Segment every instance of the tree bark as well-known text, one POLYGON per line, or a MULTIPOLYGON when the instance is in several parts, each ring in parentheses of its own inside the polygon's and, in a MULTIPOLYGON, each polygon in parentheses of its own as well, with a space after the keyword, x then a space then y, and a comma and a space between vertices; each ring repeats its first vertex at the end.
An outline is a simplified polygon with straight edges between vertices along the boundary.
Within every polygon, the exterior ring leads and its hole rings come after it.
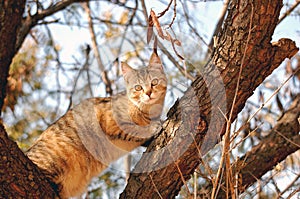
POLYGON ((9 71, 9 67, 16 52, 15 50, 16 38, 16 33, 20 26, 21 25, 22 15, 24 11, 25 1, 11 0, 12 1, 1 0, 0 3, 0 19, 1 17, 0 24, 0 64, 0 116, 1 114, 1 110, 4 103, 4 99, 6 94, 7 79, 9 71))
POLYGON ((41 172, 24 154, 18 147, 16 143, 12 141, 8 138, 3 126, 1 123, 0 128, 0 158, 1 156, 0 165, 0 197, 3 198, 55 198, 56 194, 53 190, 46 178, 41 172))
MULTIPOLYGON (((0 124, 0 169, 0 198, 55 198, 55 193, 49 183, 34 164, 27 158, 14 142, 9 139, 1 121, 0 124)), ((16 42, 17 44, 17 34, 19 31, 22 24, 22 16, 24 12, 25 1, 21 0, 1 0, 0 3, 0 67, 0 115, 6 93, 7 78, 9 73, 9 67, 15 54, 17 53, 16 42)))
POLYGON ((224 133, 226 122, 220 111, 233 121, 244 106, 246 101, 267 76, 273 72, 285 58, 290 58, 299 50, 290 39, 282 39, 275 43, 271 44, 271 38, 278 21, 278 17, 282 6, 282 1, 278 0, 260 1, 242 1, 232 0, 229 6, 229 12, 224 27, 219 36, 217 46, 212 55, 212 62, 192 84, 183 97, 171 109, 160 133, 150 145, 136 166, 128 181, 127 186, 119 198, 173 198, 177 195, 185 181, 189 178, 201 161, 201 156, 215 145, 218 137, 224 133), (219 85, 223 82, 226 95, 222 95, 222 88, 214 85, 219 85), (220 75, 222 81, 218 80, 216 68, 220 75), (198 104, 193 103, 196 97, 198 104), (237 82, 239 82, 238 89, 236 93, 237 82), (224 109, 225 98, 227 103, 224 109), (168 159, 173 159, 172 163, 168 159))

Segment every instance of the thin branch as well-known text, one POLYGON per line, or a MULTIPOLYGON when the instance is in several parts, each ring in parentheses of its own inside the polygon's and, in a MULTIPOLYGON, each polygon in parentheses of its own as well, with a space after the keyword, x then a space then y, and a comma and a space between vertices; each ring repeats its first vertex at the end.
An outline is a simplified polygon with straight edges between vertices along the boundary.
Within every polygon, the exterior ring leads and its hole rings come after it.
MULTIPOLYGON (((81 67, 77 75, 73 84, 73 87, 71 91, 70 100, 69 105, 67 111, 72 107, 72 95, 74 94, 77 84, 78 81, 80 76, 81 76, 82 72, 86 69, 89 61, 89 51, 90 53, 89 45, 86 50, 85 57, 86 55, 85 60, 83 67, 81 67)), ((87 72, 88 74, 88 71, 87 72)))
MULTIPOLYGON (((202 41, 204 45, 208 47, 209 46, 205 40, 198 32, 194 26, 192 25, 190 21, 191 21, 190 17, 189 17, 187 9, 185 3, 187 2, 185 1, 181 1, 184 13, 184 16, 186 19, 187 24, 189 27, 194 33, 196 37, 198 37, 199 40, 202 41)), ((211 51, 213 50, 211 49, 210 49, 211 51)))
POLYGON ((148 17, 146 5, 144 0, 141 0, 142 9, 145 21, 148 21, 148 17))
POLYGON ((300 145, 296 143, 281 133, 277 130, 274 131, 277 133, 289 142, 296 146, 300 148, 300 145))
POLYGON ((216 36, 220 31, 222 27, 223 22, 227 12, 228 6, 230 2, 230 0, 225 0, 223 4, 223 7, 222 7, 218 21, 216 25, 209 44, 208 45, 208 51, 206 52, 206 56, 205 56, 207 59, 212 52, 213 47, 214 49, 214 43, 215 39, 214 39, 216 36))
POLYGON ((162 17, 169 9, 172 4, 173 0, 170 0, 170 1, 168 5, 166 9, 165 7, 165 10, 159 13, 157 17, 158 18, 162 17))
POLYGON ((261 111, 268 102, 279 92, 284 85, 286 85, 286 84, 294 75, 300 71, 300 68, 298 68, 282 83, 273 93, 265 102, 266 103, 262 103, 259 109, 256 110, 255 113, 252 114, 248 120, 247 123, 250 122, 250 121, 257 113, 261 111))
MULTIPOLYGON (((243 70, 246 55, 246 51, 245 49, 239 69, 235 92, 228 119, 226 117, 226 130, 224 136, 224 142, 222 155, 219 168, 217 174, 215 181, 216 179, 216 181, 214 185, 211 197, 213 199, 217 194, 216 190, 217 191, 218 187, 214 187, 219 185, 218 181, 221 181, 220 177, 221 172, 224 162, 225 162, 227 172, 226 173, 230 188, 230 190, 234 190, 233 188, 232 179, 232 173, 230 167, 229 146, 230 148, 230 133, 231 121, 233 116, 233 112, 237 98, 238 93, 240 84, 240 81, 242 73, 242 68, 243 70)), ((251 36, 253 20, 254 8, 252 3, 251 10, 250 23, 249 25, 250 27, 245 47, 246 50, 247 49, 251 36)), ((232 191, 231 192, 233 199, 235 196, 232 191)))
POLYGON ((163 198, 159 192, 154 182, 151 174, 149 174, 150 180, 151 178, 152 185, 153 185, 156 192, 161 199, 163 199, 163 198))
POLYGON ((294 4, 279 18, 278 24, 282 22, 285 18, 293 12, 296 7, 300 4, 300 0, 296 0, 294 4))
POLYGON ((87 15, 89 28, 90 34, 91 34, 92 48, 94 52, 99 68, 101 72, 101 76, 102 80, 106 87, 106 92, 110 95, 112 95, 112 92, 111 83, 107 75, 107 71, 106 71, 101 59, 100 53, 98 49, 98 46, 96 38, 93 24, 91 15, 91 11, 89 6, 89 2, 87 2, 82 4, 85 11, 87 15))

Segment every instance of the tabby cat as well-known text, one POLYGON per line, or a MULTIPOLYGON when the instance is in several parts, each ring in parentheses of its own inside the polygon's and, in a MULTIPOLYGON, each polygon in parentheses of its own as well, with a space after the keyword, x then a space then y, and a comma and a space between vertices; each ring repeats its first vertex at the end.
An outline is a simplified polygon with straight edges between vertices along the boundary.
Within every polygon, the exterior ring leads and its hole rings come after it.
POLYGON ((126 86, 126 92, 120 93, 112 97, 100 98, 92 98, 85 100, 70 110, 47 129, 42 134, 29 150, 26 154, 46 175, 56 188, 60 198, 67 198, 77 196, 83 193, 91 179, 102 171, 113 161, 149 140, 160 126, 160 118, 166 93, 167 81, 160 59, 155 51, 151 56, 148 67, 136 70, 131 68, 127 63, 122 62, 121 67, 126 86))

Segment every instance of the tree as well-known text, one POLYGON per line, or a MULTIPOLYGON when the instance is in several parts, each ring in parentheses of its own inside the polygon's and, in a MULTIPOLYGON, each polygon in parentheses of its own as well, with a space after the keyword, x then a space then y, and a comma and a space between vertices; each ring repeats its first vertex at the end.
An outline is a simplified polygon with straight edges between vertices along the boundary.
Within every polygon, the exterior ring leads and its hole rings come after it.
MULTIPOLYGON (((261 138, 256 146, 248 150, 246 154, 233 162, 230 158, 231 144, 230 140, 246 129, 251 131, 249 121, 243 123, 241 129, 230 135, 231 124, 237 117, 256 88, 287 58, 291 58, 297 53, 298 49, 293 41, 283 38, 276 42, 271 43, 272 36, 277 25, 279 16, 282 6, 282 1, 238 1, 232 0, 229 4, 228 12, 222 29, 219 33, 209 62, 205 67, 191 72, 190 78, 194 80, 181 99, 177 101, 168 113, 162 129, 151 143, 131 174, 126 187, 120 198, 172 198, 177 196, 183 184, 188 191, 189 187, 187 181, 200 164, 207 165, 202 158, 223 136, 223 150, 219 169, 206 188, 211 196, 222 198, 226 195, 233 198, 243 192, 286 157, 299 149, 300 140, 299 133, 299 94, 291 97, 293 103, 286 111, 282 109, 282 116, 266 136, 261 138), (261 163, 260 167, 252 166, 261 163), (224 97, 227 102, 224 107, 224 97)), ((46 8, 39 4, 35 6, 40 11, 22 18, 25 8, 25 2, 12 1, 8 2, 2 0, 0 12, 1 17, 0 46, 1 80, 0 84, 1 88, 0 105, 3 107, 9 69, 12 59, 20 48, 26 36, 39 23, 51 23, 56 21, 45 21, 45 18, 72 5, 77 5, 73 12, 80 12, 80 6, 73 1, 69 0, 52 4, 46 8)), ((1 195, 16 197, 54 197, 55 194, 40 171, 27 159, 14 142, 9 139, 1 124, 1 178, 1 195)), ((135 17, 140 18, 137 14, 138 1, 135 2, 135 7, 128 7, 126 3, 118 2, 111 2, 129 9, 131 14, 123 15, 125 23, 120 20, 118 24, 127 28, 133 25, 135 17)), ((98 63, 107 92, 111 93, 112 84, 101 64, 101 59, 98 63)), ((176 17, 176 1, 172 0, 166 7, 166 13, 173 3, 173 19, 169 23, 171 27, 176 17)), ((118 30, 112 24, 111 15, 107 20, 99 20, 112 28, 107 33, 118 30)), ((141 0, 141 5, 145 19, 144 24, 148 18, 145 2, 141 0)), ((91 39, 94 43, 92 47, 97 58, 97 40, 91 39)), ((88 56, 83 56, 83 67, 88 61, 88 56)), ((95 34, 92 24, 89 24, 91 35, 95 34)), ((170 39, 176 55, 180 56, 173 44, 174 40, 170 39)), ((279 97, 277 103, 278 107, 282 107, 279 97)), ((300 68, 291 70, 295 75, 300 68)), ((183 67, 179 65, 178 70, 184 72, 183 67)), ((85 6, 85 10, 88 14, 89 6, 85 6)), ((190 22, 185 9, 184 14, 190 22)), ((61 64, 57 55, 57 64, 61 64)), ((160 25, 154 24, 158 30, 160 25)), ((54 52, 58 54, 58 50, 54 48, 54 52)), ((168 51, 163 52, 169 56, 168 51)), ((158 17, 165 16, 161 13, 158 17)), ((193 31, 193 26, 188 23, 193 31)), ((85 51, 88 55, 88 47, 85 51)))

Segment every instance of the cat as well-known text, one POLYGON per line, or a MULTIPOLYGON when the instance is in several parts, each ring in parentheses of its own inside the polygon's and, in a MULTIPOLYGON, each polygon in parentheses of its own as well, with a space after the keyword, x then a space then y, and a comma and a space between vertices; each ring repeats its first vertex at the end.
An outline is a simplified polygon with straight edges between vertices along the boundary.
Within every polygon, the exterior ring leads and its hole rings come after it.
POLYGON ((160 127, 160 117, 162 112, 167 85, 167 79, 163 69, 162 62, 157 54, 154 50, 150 58, 148 66, 140 69, 134 69, 125 62, 121 63, 122 74, 125 81, 126 91, 111 97, 97 98, 91 98, 85 100, 70 110, 53 124, 45 130, 32 146, 28 150, 26 154, 46 175, 57 191, 60 198, 67 198, 81 195, 86 189, 92 178, 100 174, 109 164, 125 154, 149 140, 160 127))

